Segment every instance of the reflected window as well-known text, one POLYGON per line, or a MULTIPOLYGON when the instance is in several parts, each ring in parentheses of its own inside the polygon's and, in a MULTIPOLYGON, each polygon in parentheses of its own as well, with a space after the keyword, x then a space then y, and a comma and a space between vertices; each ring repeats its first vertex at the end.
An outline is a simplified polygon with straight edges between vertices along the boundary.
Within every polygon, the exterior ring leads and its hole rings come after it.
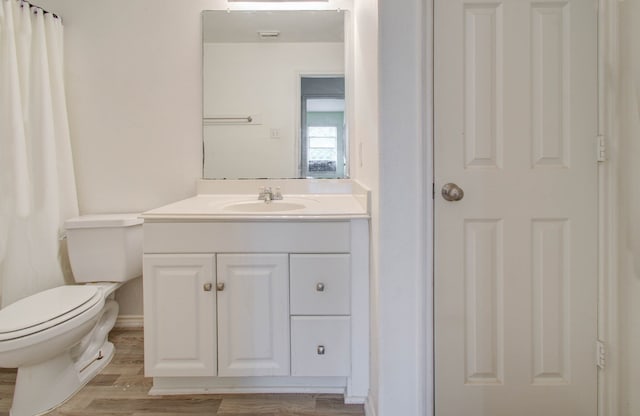
POLYGON ((327 174, 327 173, 335 175, 337 162, 337 128, 330 126, 313 126, 308 128, 308 159, 307 164, 308 171, 312 174, 318 173, 327 174))

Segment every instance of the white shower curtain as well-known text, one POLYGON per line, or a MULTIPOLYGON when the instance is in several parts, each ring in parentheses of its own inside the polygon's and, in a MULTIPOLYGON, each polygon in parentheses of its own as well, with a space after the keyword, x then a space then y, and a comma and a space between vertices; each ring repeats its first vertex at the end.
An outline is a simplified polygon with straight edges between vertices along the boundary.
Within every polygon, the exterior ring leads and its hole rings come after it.
POLYGON ((63 220, 78 215, 78 208, 68 125, 63 76, 63 27, 60 19, 18 0, 0 0, 0 308, 42 290, 64 284, 66 257, 60 237, 63 220))

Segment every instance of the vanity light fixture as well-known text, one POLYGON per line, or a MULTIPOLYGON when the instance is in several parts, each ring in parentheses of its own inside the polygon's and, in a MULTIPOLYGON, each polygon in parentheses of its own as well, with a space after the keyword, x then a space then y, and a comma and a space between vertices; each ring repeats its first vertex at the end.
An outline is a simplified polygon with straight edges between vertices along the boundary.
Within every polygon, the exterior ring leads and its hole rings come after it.
POLYGON ((230 3, 238 2, 243 3, 272 3, 293 2, 327 2, 330 0, 226 0, 230 3))
POLYGON ((262 10, 263 9, 270 10, 274 9, 281 10, 315 9, 323 9, 330 4, 330 0, 227 0, 228 12, 232 9, 242 9, 249 7, 262 10))
POLYGON ((261 39, 271 39, 276 38, 280 35, 280 31, 274 30, 270 30, 272 31, 259 31, 258 33, 261 39))

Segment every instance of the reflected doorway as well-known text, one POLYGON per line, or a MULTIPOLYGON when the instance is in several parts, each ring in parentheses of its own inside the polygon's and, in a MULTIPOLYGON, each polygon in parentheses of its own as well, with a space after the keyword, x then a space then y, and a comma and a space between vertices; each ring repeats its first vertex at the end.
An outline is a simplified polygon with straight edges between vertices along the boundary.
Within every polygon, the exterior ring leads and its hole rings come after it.
POLYGON ((343 178, 347 176, 346 167, 347 162, 345 128, 345 90, 344 77, 328 77, 316 76, 314 77, 301 77, 301 84, 301 176, 309 178, 343 178))

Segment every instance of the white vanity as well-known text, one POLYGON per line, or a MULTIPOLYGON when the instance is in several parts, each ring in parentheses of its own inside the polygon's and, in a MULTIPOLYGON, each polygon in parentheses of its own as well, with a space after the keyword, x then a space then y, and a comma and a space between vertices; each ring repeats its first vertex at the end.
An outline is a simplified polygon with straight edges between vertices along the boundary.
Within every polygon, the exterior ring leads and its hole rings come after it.
POLYGON ((153 378, 152 394, 254 392, 273 393, 304 392, 344 393, 346 402, 362 403, 368 394, 369 376, 369 240, 368 191, 351 180, 269 180, 203 181, 199 183, 198 196, 144 213, 144 265, 145 375, 153 378), (266 202, 256 199, 261 186, 277 187, 285 197, 281 200, 266 202))

